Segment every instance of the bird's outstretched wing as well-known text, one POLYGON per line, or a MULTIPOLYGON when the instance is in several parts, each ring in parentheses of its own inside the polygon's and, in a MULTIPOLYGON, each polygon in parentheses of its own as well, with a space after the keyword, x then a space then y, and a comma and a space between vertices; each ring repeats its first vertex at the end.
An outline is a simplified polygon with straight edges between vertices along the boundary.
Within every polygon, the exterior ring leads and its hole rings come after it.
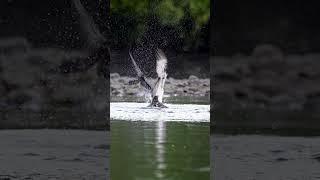
POLYGON ((55 68, 51 71, 57 71, 63 73, 75 73, 82 72, 86 71, 91 68, 97 63, 97 72, 98 76, 103 75, 107 81, 110 77, 109 68, 108 68, 110 61, 110 50, 108 45, 108 41, 105 38, 100 32, 93 20, 93 19, 83 6, 80 0, 72 0, 73 6, 79 14, 80 28, 80 36, 84 41, 86 46, 83 50, 86 52, 86 56, 81 56, 71 60, 68 58, 55 68))
POLYGON ((162 103, 164 92, 164 86, 167 75, 166 68, 167 70, 167 59, 163 52, 159 48, 157 51, 157 65, 156 70, 158 77, 158 78, 152 91, 153 103, 152 101, 152 105, 155 100, 155 96, 156 97, 158 102, 161 103, 162 103))
POLYGON ((99 47, 101 43, 105 41, 105 38, 100 32, 94 23, 94 22, 91 16, 88 15, 88 13, 81 3, 80 0, 72 0, 74 5, 80 16, 80 21, 81 31, 83 32, 84 38, 87 38, 87 42, 90 47, 94 48, 99 47))
POLYGON ((165 78, 163 77, 167 76, 166 70, 167 68, 167 59, 165 55, 162 50, 158 49, 157 52, 157 62, 156 71, 159 78, 165 78))
POLYGON ((139 67, 136 63, 132 55, 131 51, 129 51, 130 58, 134 66, 136 72, 138 76, 139 77, 143 76, 143 74, 139 67))
MULTIPOLYGON (((140 83, 146 90, 151 91, 152 88, 151 87, 147 82, 144 76, 144 75, 139 67, 135 61, 130 51, 129 52, 130 58, 134 66, 134 68, 138 76, 138 80, 140 83)), ((134 82, 133 80, 132 83, 134 82)))

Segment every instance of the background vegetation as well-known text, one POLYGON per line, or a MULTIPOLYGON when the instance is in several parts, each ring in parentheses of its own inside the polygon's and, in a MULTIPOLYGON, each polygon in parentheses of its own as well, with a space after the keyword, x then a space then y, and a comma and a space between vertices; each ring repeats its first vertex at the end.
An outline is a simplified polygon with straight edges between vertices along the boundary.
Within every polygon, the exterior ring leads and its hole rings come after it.
POLYGON ((210 8, 210 0, 111 0, 111 22, 112 42, 112 46, 118 48, 123 48, 133 43, 149 43, 164 48, 173 48, 176 50, 190 51, 199 50, 208 50, 208 43, 210 8))

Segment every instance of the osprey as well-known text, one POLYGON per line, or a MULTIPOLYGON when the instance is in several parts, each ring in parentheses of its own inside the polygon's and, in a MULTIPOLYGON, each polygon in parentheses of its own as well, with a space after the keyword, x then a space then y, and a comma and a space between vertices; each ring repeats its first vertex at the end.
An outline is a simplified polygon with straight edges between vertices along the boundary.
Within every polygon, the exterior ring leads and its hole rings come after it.
POLYGON ((157 78, 156 82, 153 87, 147 82, 144 75, 137 64, 136 63, 130 51, 129 52, 130 58, 133 64, 138 77, 138 80, 134 80, 133 82, 139 82, 146 92, 151 95, 152 100, 150 105, 147 107, 153 107, 168 108, 162 103, 163 101, 164 87, 165 81, 167 77, 166 68, 167 70, 167 59, 163 52, 159 49, 158 48, 156 58, 157 56, 156 65, 156 70, 158 78, 157 78))

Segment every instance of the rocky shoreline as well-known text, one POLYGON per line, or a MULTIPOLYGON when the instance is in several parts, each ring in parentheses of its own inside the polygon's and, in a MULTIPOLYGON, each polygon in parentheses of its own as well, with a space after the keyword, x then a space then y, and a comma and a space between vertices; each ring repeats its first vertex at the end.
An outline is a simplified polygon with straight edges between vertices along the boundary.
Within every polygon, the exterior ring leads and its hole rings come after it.
POLYGON ((270 45, 262 45, 256 47, 251 54, 247 55, 243 54, 239 54, 232 56, 217 56, 211 57, 211 96, 213 99, 211 108, 215 117, 211 121, 215 126, 214 131, 220 131, 224 129, 242 130, 247 129, 285 129, 304 130, 301 134, 305 133, 304 129, 318 129, 320 126, 319 116, 320 104, 320 62, 319 64, 320 54, 286 54, 277 47, 270 45))
POLYGON ((59 71, 59 66, 65 62, 72 62, 77 59, 85 57, 87 55, 79 51, 68 51, 57 48, 36 48, 25 38, 0 39, 0 128, 66 128, 105 129, 107 124, 106 120, 108 106, 108 93, 107 83, 104 77, 98 75, 96 65, 85 72, 71 73, 67 73, 59 71))
MULTIPOLYGON (((177 79, 170 77, 166 80, 165 85, 165 97, 186 97, 190 96, 197 97, 207 97, 209 103, 210 87, 210 79, 201 79, 191 74, 188 79, 177 79)), ((138 84, 134 84, 132 85, 128 82, 136 79, 135 77, 121 76, 117 73, 110 73, 110 95, 112 101, 112 97, 144 97, 143 88, 138 84)), ((156 81, 152 79, 148 79, 152 84, 156 81)))
POLYGON ((320 58, 320 54, 292 54, 286 55, 279 49, 274 46, 268 45, 262 45, 253 50, 253 54, 249 55, 240 54, 230 57, 211 57, 211 76, 214 82, 211 89, 217 100, 214 102, 218 105, 224 103, 218 99, 224 99, 228 98, 234 102, 233 105, 241 107, 253 105, 257 107, 266 108, 273 108, 295 110, 313 109, 320 110, 320 71, 319 73, 320 65, 318 61, 320 58))

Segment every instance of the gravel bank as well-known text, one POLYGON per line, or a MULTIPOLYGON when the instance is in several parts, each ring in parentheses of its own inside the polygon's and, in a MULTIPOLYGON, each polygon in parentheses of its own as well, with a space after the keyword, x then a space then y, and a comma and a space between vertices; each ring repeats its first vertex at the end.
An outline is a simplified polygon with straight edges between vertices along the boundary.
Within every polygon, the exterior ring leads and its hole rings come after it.
POLYGON ((320 54, 284 54, 282 50, 273 45, 259 45, 253 50, 251 54, 237 54, 233 56, 217 56, 211 58, 211 78, 212 82, 211 89, 211 97, 214 97, 212 108, 211 124, 215 126, 215 131, 225 129, 238 131, 245 130, 266 129, 270 130, 283 129, 295 131, 299 130, 301 134, 308 132, 316 132, 310 129, 320 129, 320 83, 320 62, 319 64, 320 54))
POLYGON ((211 78, 215 81, 211 89, 216 98, 215 102, 217 106, 222 106, 225 104, 230 107, 240 108, 243 107, 250 107, 281 109, 292 110, 320 110, 320 86, 318 82, 320 82, 320 62, 319 64, 320 54, 285 54, 277 47, 270 45, 262 45, 256 47, 250 55, 239 54, 229 57, 211 57, 211 78))
MULTIPOLYGON (((201 79, 191 74, 188 79, 175 79, 169 76, 165 83, 165 96, 193 96, 198 97, 205 96, 209 96, 210 90, 210 79, 201 79)), ((110 96, 117 96, 121 97, 128 96, 142 96, 144 95, 142 87, 138 84, 133 85, 129 85, 129 81, 137 79, 134 77, 121 76, 117 73, 112 73, 110 76, 110 96)), ((152 84, 156 81, 153 79, 148 79, 151 84, 152 84)))
POLYGON ((63 127, 78 128, 85 128, 97 126, 106 125, 105 119, 109 115, 105 112, 108 108, 107 98, 108 90, 105 79, 97 74, 97 67, 95 66, 86 71, 75 73, 69 73, 61 72, 60 66, 65 62, 72 62, 78 59, 83 59, 87 55, 78 51, 68 51, 56 48, 34 48, 30 42, 24 38, 16 38, 0 39, 0 128, 13 128, 48 127, 59 128, 63 127))

